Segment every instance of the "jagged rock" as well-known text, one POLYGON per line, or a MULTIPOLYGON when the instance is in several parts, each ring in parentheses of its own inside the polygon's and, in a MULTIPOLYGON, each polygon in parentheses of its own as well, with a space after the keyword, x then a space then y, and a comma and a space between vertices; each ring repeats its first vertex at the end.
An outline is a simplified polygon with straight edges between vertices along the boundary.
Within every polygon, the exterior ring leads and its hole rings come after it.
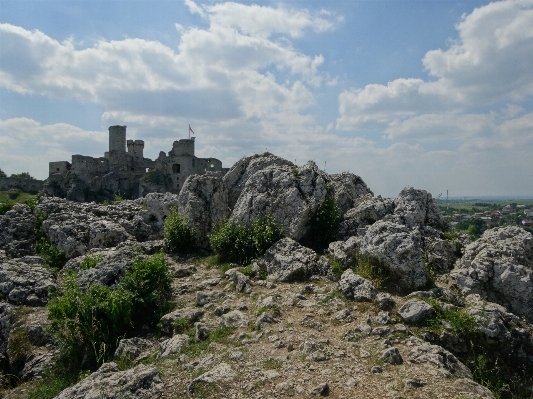
POLYGON ((188 335, 181 334, 177 334, 171 338, 163 341, 160 344, 160 353, 159 357, 163 358, 171 355, 179 353, 184 346, 188 343, 189 339, 188 335))
POLYGON ((269 312, 264 312, 259 315, 256 319, 256 329, 258 330, 262 330, 265 326, 265 324, 270 324, 275 323, 279 313, 277 312, 267 311, 269 312))
POLYGON ((346 212, 357 204, 363 196, 370 196, 374 194, 372 192, 367 186, 361 178, 361 177, 351 173, 344 172, 340 174, 330 174, 329 177, 330 181, 329 182, 332 188, 338 209, 339 217, 342 219, 346 212))
POLYGON ((199 376, 193 380, 190 384, 188 388, 189 393, 194 393, 198 386, 202 384, 215 384, 219 383, 228 382, 234 379, 237 375, 230 365, 226 363, 221 363, 211 370, 199 376))
POLYGON ((491 391, 487 388, 482 386, 470 379, 464 378, 460 378, 453 382, 453 388, 458 391, 458 394, 463 395, 474 395, 480 399, 495 399, 495 398, 491 391))
POLYGON ((372 225, 377 221, 394 212, 394 200, 387 198, 383 199, 381 196, 373 197, 370 195, 365 195, 354 208, 347 210, 343 217, 343 220, 340 222, 338 230, 338 236, 345 239, 354 236, 358 235, 359 229, 372 225))
POLYGON ((375 300, 379 307, 383 310, 391 310, 395 305, 396 304, 394 300, 391 296, 390 294, 381 292, 376 295, 375 300))
POLYGON ((200 246, 209 247, 208 238, 207 238, 213 227, 223 222, 229 216, 228 205, 228 191, 221 177, 216 175, 193 175, 188 177, 180 192, 178 199, 179 209, 184 218, 188 220, 196 235, 197 241, 200 246))
POLYGON ((48 302, 49 294, 57 289, 55 278, 53 272, 48 269, 22 262, 24 258, 16 259, 7 259, 0 250, 0 292, 6 300, 13 304, 35 306, 44 305, 48 302))
POLYGON ((22 381, 27 381, 39 378, 42 378, 46 369, 53 365, 54 357, 52 353, 42 353, 38 352, 36 353, 31 353, 25 361, 24 367, 20 373, 20 377, 22 381))
POLYGON ((325 383, 322 383, 312 389, 311 388, 310 395, 311 395, 318 396, 316 395, 324 396, 328 396, 329 394, 329 387, 328 383, 324 382, 325 383))
POLYGON ((354 273, 352 269, 346 269, 343 273, 338 283, 338 289, 344 294, 346 298, 353 300, 357 302, 364 301, 372 301, 378 292, 370 281, 354 273))
POLYGON ((394 365, 402 364, 403 363, 403 359, 397 347, 392 347, 387 349, 381 354, 381 359, 385 362, 394 365))
POLYGON ((198 322, 196 322, 195 324, 194 322, 195 334, 195 338, 194 336, 195 342, 197 342, 204 341, 209 335, 210 331, 206 325, 202 323, 198 322))
POLYGON ((435 314, 435 310, 432 306, 425 302, 417 299, 411 299, 404 304, 398 311, 398 313, 406 323, 415 324, 435 314))
POLYGON ((400 220, 400 222, 408 227, 416 227, 429 226, 441 229, 446 228, 448 224, 443 217, 438 206, 437 202, 433 200, 432 195, 425 190, 419 190, 407 185, 394 201, 394 220, 400 220))
POLYGON ((107 248, 116 246, 116 245, 131 238, 124 228, 118 224, 107 220, 94 221, 89 226, 89 241, 88 246, 91 248, 107 248))
POLYGON ((457 259, 458 251, 460 244, 459 242, 442 239, 435 237, 425 237, 425 244, 426 262, 434 274, 439 275, 449 272, 453 267, 457 259))
POLYGON ((359 252, 378 259, 384 267, 388 269, 392 276, 392 280, 397 281, 401 287, 411 289, 425 286, 427 282, 427 277, 424 265, 423 256, 421 235, 418 229, 411 230, 405 226, 395 223, 387 221, 378 221, 368 228, 366 234, 358 240, 359 252))
POLYGON ((415 291, 411 293, 406 296, 407 298, 416 297, 429 298, 440 299, 447 303, 452 304, 457 307, 462 307, 465 305, 461 298, 456 294, 448 288, 444 287, 437 286, 426 291, 415 291))
POLYGON ((158 369, 141 365, 125 371, 120 371, 116 363, 105 363, 96 371, 75 385, 62 391, 55 399, 95 399, 104 397, 111 399, 127 398, 136 399, 149 399, 161 397, 163 391, 164 385, 161 380, 158 369))
POLYGON ((385 325, 390 323, 391 322, 391 318, 390 317, 389 312, 380 311, 376 317, 376 321, 378 324, 382 324, 385 325))
POLYGON ((13 310, 11 305, 1 300, 0 305, 0 367, 3 371, 9 363, 9 359, 7 353, 8 344, 11 327, 11 319, 13 310))
POLYGON ((252 282, 249 277, 248 277, 239 271, 235 267, 225 272, 225 277, 233 282, 235 289, 239 292, 243 292, 250 293, 252 288, 252 282))
POLYGON ((360 238, 354 236, 345 241, 335 241, 330 243, 328 247, 328 253, 343 264, 344 267, 347 268, 354 266, 357 256, 359 252, 359 244, 360 238))
POLYGON ((472 315, 479 324, 478 330, 489 338, 493 338, 503 342, 511 339, 511 333, 507 326, 511 323, 515 325, 519 324, 519 319, 514 314, 508 313, 506 308, 496 303, 489 302, 484 300, 477 294, 471 294, 466 297, 466 304, 468 313, 472 315))
POLYGON ((221 324, 225 327, 246 327, 249 321, 248 316, 244 313, 238 310, 233 310, 221 316, 221 324))
POLYGON ((441 347, 436 345, 431 345, 417 338, 410 338, 410 342, 417 344, 409 353, 409 360, 414 363, 420 364, 425 363, 440 370, 445 377, 468 378, 472 379, 472 374, 468 368, 456 358, 453 354, 441 347))
POLYGON ((0 249, 4 249, 7 255, 14 257, 21 257, 25 255, 31 255, 33 252, 36 238, 35 233, 35 228, 36 218, 29 206, 22 204, 15 204, 11 210, 0 216, 0 249))
POLYGON ((533 235, 517 226, 508 226, 487 230, 480 239, 472 243, 465 248, 465 253, 450 275, 463 295, 476 294, 486 297, 489 301, 501 304, 517 315, 526 317, 529 321, 533 321, 533 235))
POLYGON ((174 331, 174 322, 179 319, 183 319, 187 318, 191 324, 197 321, 204 315, 204 311, 202 309, 194 308, 184 308, 182 309, 178 309, 174 311, 163 316, 160 321, 161 325, 161 331, 167 334, 172 334, 174 331))
POLYGON ((209 303, 216 302, 225 296, 224 292, 213 290, 215 291, 197 291, 196 296, 196 302, 198 306, 202 307, 209 303))
POLYGON ((150 340, 138 337, 132 337, 134 338, 121 339, 115 352, 113 359, 116 361, 120 359, 121 357, 133 362, 145 351, 154 346, 154 343, 150 340))
POLYGON ((306 279, 314 275, 327 275, 330 271, 329 263, 325 257, 316 255, 316 252, 308 248, 304 247, 290 238, 283 238, 269 248, 263 257, 262 261, 266 268, 268 273, 268 278, 275 281, 283 281, 285 282, 306 279))

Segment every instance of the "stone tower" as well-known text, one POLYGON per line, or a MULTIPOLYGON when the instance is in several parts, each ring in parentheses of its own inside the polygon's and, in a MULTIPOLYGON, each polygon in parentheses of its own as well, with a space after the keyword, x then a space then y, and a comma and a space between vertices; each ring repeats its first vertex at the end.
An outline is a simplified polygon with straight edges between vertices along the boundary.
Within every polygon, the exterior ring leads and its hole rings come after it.
POLYGON ((126 149, 126 126, 115 125, 109 127, 109 151, 110 153, 114 151, 120 154, 125 153, 126 149))

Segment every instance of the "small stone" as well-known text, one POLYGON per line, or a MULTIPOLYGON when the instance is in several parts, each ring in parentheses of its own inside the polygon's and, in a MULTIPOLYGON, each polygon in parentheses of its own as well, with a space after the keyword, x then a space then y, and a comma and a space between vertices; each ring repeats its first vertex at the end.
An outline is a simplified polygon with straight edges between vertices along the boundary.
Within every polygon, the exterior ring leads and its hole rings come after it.
POLYGON ((381 358, 387 363, 394 365, 401 364, 403 363, 403 359, 399 351, 396 347, 393 347, 386 350, 382 353, 381 358))
POLYGON ((311 395, 318 396, 318 395, 323 396, 328 396, 329 394, 329 387, 328 383, 324 382, 313 388, 310 392, 311 395))
POLYGON ((382 373, 382 368, 379 366, 374 366, 371 368, 371 372, 374 374, 382 373))

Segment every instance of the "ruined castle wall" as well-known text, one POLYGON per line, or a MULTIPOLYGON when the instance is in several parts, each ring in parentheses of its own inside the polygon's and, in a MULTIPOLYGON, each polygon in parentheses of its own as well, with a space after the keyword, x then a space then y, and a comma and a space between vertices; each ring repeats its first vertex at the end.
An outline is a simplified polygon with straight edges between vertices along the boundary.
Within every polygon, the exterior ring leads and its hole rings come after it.
POLYGON ((95 158, 87 156, 77 155, 72 155, 72 164, 70 169, 79 176, 84 179, 89 179, 94 176, 105 174, 109 172, 109 160, 105 158, 95 158))
POLYGON ((43 189, 43 181, 41 180, 21 178, 13 178, 7 177, 5 178, 0 178, 0 191, 6 191, 12 188, 17 188, 25 192, 36 193, 43 189))
POLYGON ((56 173, 62 173, 66 172, 71 169, 71 165, 69 162, 65 161, 59 161, 57 162, 50 162, 49 165, 49 175, 56 173))

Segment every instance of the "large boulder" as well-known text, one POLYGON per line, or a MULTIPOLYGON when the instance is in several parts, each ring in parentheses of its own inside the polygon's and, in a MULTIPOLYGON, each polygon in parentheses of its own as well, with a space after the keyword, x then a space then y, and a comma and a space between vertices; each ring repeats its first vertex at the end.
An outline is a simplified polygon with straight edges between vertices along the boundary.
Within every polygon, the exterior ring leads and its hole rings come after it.
POLYGON ((533 235, 517 226, 508 226, 487 230, 480 239, 467 246, 464 255, 450 274, 452 279, 460 290, 463 295, 478 294, 492 302, 501 304, 515 314, 526 317, 529 321, 533 321, 533 235))
POLYGON ((331 272, 328 261, 324 256, 320 256, 314 251, 301 245, 290 238, 283 238, 267 250, 262 260, 263 265, 265 266, 268 273, 268 278, 272 280, 288 282, 298 280, 304 280, 314 275, 326 275, 331 272))
POLYGON ((378 292, 370 281, 356 274, 350 269, 344 271, 338 283, 338 289, 344 294, 346 298, 353 300, 357 302, 362 301, 372 301, 378 292))
POLYGON ((342 220, 344 214, 355 206, 363 196, 370 196, 374 194, 372 192, 367 186, 360 176, 346 172, 339 174, 332 174, 328 175, 330 184, 335 198, 338 210, 339 216, 342 220))
POLYGON ((120 371, 116 363, 105 363, 96 371, 75 385, 62 391, 55 399, 93 399, 102 398, 117 399, 121 398, 142 399, 150 399, 159 397, 163 394, 164 385, 159 376, 159 371, 155 368, 140 365, 134 368, 124 371, 120 371))
POLYGON ((425 286, 427 282, 427 277, 423 259, 422 238, 419 229, 410 229, 403 225, 388 221, 378 221, 368 228, 366 234, 358 240, 358 249, 360 253, 376 258, 381 262, 384 267, 388 269, 393 279, 402 287, 408 289, 413 289, 425 286))
POLYGON ((338 236, 345 239, 349 237, 358 235, 362 228, 373 224, 377 221, 382 219, 387 215, 394 213, 394 201, 388 197, 384 199, 380 196, 374 197, 370 195, 365 195, 360 200, 356 206, 346 211, 339 225, 338 236))
POLYGON ((188 177, 180 192, 178 199, 178 206, 181 213, 188 221, 195 232, 198 244, 205 247, 209 246, 208 239, 208 235, 214 227, 222 222, 229 216, 228 205, 228 193, 221 176, 214 174, 208 174, 206 175, 193 175, 188 177))
POLYGON ((49 294, 57 289, 54 275, 52 271, 43 267, 44 262, 41 258, 35 257, 30 257, 15 259, 8 259, 0 250, 0 292, 5 299, 12 304, 33 306, 44 305, 48 302, 49 294))
POLYGON ((447 223, 443 217, 437 204, 430 193, 425 190, 416 189, 410 186, 406 186, 394 201, 394 215, 397 220, 409 227, 414 227, 429 226, 441 229, 447 227, 447 223))
POLYGON ((9 256, 14 257, 19 257, 33 253, 35 241, 35 228, 36 218, 29 206, 22 204, 15 204, 11 210, 0 216, 0 249, 4 249, 9 256))

